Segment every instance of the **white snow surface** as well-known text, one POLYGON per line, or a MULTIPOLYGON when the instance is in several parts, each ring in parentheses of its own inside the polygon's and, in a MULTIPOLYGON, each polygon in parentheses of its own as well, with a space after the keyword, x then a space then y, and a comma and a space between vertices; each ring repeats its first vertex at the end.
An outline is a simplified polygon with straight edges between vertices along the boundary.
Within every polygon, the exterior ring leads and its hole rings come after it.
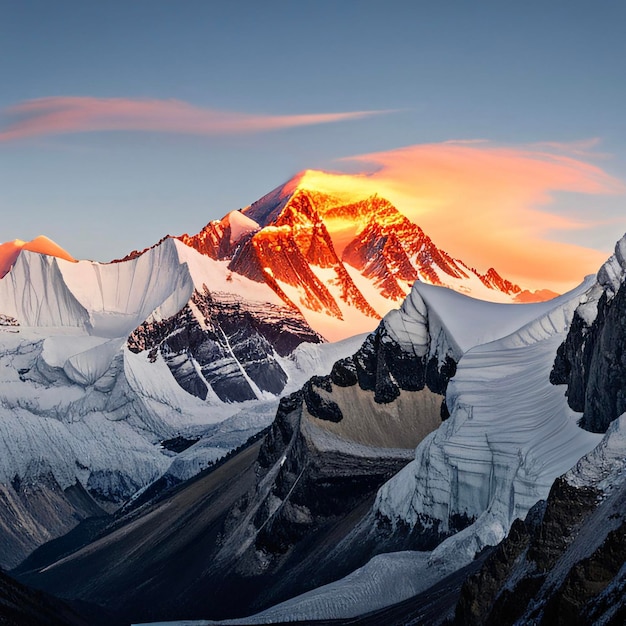
MULTIPOLYGON (((116 480, 132 493, 168 471, 179 479, 187 479, 271 423, 279 400, 226 404, 211 394, 205 402, 182 390, 159 354, 152 363, 144 353, 134 354, 126 348, 127 335, 147 319, 167 319, 187 304, 194 288, 231 293, 250 300, 282 305, 277 295, 267 286, 228 272, 227 263, 215 261, 173 239, 168 239, 129 262, 104 264, 86 261, 74 262, 23 250, 9 273, 0 282, 0 314, 19 323, 0 335, 0 482, 9 482, 41 461, 64 489, 79 480, 85 485, 100 486, 106 492, 114 492, 116 480), (160 441, 179 436, 201 439, 178 456, 162 447, 160 441)), ((285 394, 299 388, 311 375, 328 373, 334 361, 357 351, 363 336, 336 344, 302 345, 288 358, 278 358, 289 379, 285 394)), ((252 221, 242 215, 241 228, 252 221)))
POLYGON ((585 322, 589 328, 597 317, 597 310, 598 302, 603 293, 606 293, 608 300, 612 299, 623 282, 626 278, 626 234, 616 244, 614 253, 603 265, 597 273, 596 284, 589 291, 583 299, 576 312, 585 322))
POLYGON ((613 296, 623 282, 626 276, 626 235, 624 235, 616 244, 614 253, 601 268, 597 274, 598 283, 607 290, 609 297, 613 296))
POLYGON ((616 488, 626 480, 626 413, 611 423, 598 445, 579 461, 565 476, 568 483, 575 487, 592 487, 606 492, 616 488))
POLYGON ((383 320, 389 335, 408 351, 414 351, 420 356, 428 352, 439 355, 441 360, 447 353, 457 360, 465 353, 475 346, 488 343, 507 336, 551 311, 557 311, 571 302, 572 298, 577 298, 590 287, 589 280, 572 292, 549 301, 529 304, 494 303, 476 299, 447 288, 417 282, 399 310, 393 310, 383 320))
MULTIPOLYGON (((330 342, 336 342, 346 338, 346 334, 360 334, 372 332, 379 325, 380 319, 366 315, 354 306, 347 303, 339 298, 334 298, 343 318, 339 319, 326 310, 316 311, 306 306, 306 299, 304 290, 300 287, 291 285, 278 279, 277 283, 290 300, 296 304, 300 309, 309 326, 330 342)), ((311 266, 313 273, 324 283, 330 285, 330 291, 333 292, 332 285, 337 281, 336 274, 333 268, 322 268, 311 266)), ((388 311, 392 305, 389 301, 384 311, 388 311)))
MULTIPOLYGON (((279 398, 269 401, 226 404, 217 400, 205 402, 185 392, 176 382, 160 356, 151 363, 145 354, 135 354, 109 340, 74 333, 55 335, 58 329, 28 329, 21 326, 19 334, 0 334, 0 482, 10 482, 15 475, 24 476, 32 462, 42 460, 63 488, 73 485, 78 479, 85 485, 96 480, 94 473, 123 474, 138 489, 167 472, 182 480, 190 477, 241 444, 273 421, 279 398), (201 440, 177 456, 161 447, 158 442, 178 435, 201 440), (109 362, 109 352, 103 359, 94 358, 72 370, 73 364, 86 352, 114 349, 115 353, 103 375, 90 369, 109 362)), ((292 357, 280 360, 289 375, 288 393, 300 387, 311 375, 328 373, 335 360, 353 353, 363 340, 359 338, 340 344, 301 345, 292 357)))

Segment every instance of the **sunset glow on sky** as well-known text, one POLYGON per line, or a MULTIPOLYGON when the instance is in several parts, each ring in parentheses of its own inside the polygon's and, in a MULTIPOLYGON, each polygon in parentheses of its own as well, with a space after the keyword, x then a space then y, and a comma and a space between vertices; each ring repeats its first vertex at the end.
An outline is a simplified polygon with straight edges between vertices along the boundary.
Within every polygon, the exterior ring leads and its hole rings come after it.
POLYGON ((372 173, 352 175, 308 171, 301 181, 301 186, 352 199, 358 199, 375 193, 388 199, 408 217, 418 224, 443 248, 450 251, 461 251, 464 260, 484 270, 492 265, 508 277, 524 285, 538 285, 562 292, 576 285, 580 277, 594 272, 607 255, 592 248, 555 240, 558 236, 573 230, 589 230, 605 224, 605 219, 595 212, 589 215, 561 215, 551 210, 555 192, 573 192, 590 195, 622 195, 626 189, 623 183, 576 155, 581 146, 555 146, 495 147, 484 141, 417 145, 384 152, 354 157, 350 161, 376 167, 372 173))
POLYGON ((626 4, 604 2, 601 9, 582 1, 543 3, 426 3, 322 0, 309 7, 277 0, 223 3, 147 1, 97 3, 26 1, 6 5, 0 25, 0 216, 0 242, 47 235, 76 257, 106 261, 157 242, 165 233, 197 232, 209 221, 250 203, 305 169, 304 185, 350 197, 379 193, 422 227, 440 247, 485 271, 490 265, 520 285, 563 291, 597 269, 626 229, 626 134, 623 110, 626 93, 626 4))

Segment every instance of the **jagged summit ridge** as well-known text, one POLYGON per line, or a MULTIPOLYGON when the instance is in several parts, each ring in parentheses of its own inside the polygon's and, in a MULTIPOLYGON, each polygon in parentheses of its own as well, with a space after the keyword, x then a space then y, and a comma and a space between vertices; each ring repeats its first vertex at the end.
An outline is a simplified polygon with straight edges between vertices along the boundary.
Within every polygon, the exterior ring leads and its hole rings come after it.
POLYGON ((461 292, 496 301, 511 302, 521 291, 520 287, 505 279, 493 267, 483 274, 439 248, 419 226, 412 222, 386 199, 376 194, 366 195, 357 189, 328 191, 318 182, 326 173, 306 170, 252 204, 219 220, 210 223, 197 235, 182 235, 179 239, 200 252, 218 260, 228 261, 230 270, 257 282, 265 282, 288 305, 300 310, 311 326, 329 340, 341 338, 352 333, 370 331, 377 320, 402 301, 415 281, 447 286, 461 292), (237 225, 233 236, 233 219, 237 225))

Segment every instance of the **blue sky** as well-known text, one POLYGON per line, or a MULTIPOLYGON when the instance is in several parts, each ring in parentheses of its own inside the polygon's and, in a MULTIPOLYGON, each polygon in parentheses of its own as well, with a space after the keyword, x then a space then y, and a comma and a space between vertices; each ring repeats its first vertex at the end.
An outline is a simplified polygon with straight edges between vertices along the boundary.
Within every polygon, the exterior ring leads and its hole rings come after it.
MULTIPOLYGON (((0 135, 33 114, 20 107, 33 100, 52 97, 52 108, 89 102, 179 102, 203 117, 207 111, 269 118, 371 111, 394 111, 359 118, 255 132, 193 132, 188 129, 159 132, 133 117, 121 131, 93 123, 86 131, 12 135, 0 143, 0 241, 46 234, 78 257, 107 260, 152 244, 166 233, 196 232, 208 221, 251 202, 304 168, 358 169, 358 164, 339 159, 452 140, 487 140, 490 146, 527 147, 552 142, 559 150, 595 138, 582 149, 566 149, 567 156, 594 165, 614 181, 626 181, 626 132, 623 113, 626 100, 626 4, 622 2, 381 2, 344 0, 332 2, 208 2, 115 1, 101 2, 0 2, 0 135)), ((623 194, 613 183, 611 192, 591 193, 565 188, 551 190, 551 213, 590 221, 587 227, 552 228, 545 238, 607 251, 626 228, 623 194)))

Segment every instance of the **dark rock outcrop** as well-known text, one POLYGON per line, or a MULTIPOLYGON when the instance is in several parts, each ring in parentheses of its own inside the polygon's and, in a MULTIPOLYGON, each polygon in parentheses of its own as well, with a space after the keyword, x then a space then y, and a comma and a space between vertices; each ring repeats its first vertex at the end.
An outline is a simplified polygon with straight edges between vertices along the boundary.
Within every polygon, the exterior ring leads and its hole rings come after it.
POLYGON ((260 390, 278 395, 283 390, 288 377, 274 356, 274 351, 282 356, 287 355, 303 342, 321 342, 322 338, 312 331, 301 315, 292 308, 264 303, 247 302, 229 294, 211 292, 205 287, 203 293, 195 291, 189 305, 169 319, 144 323, 130 335, 128 342, 129 348, 134 352, 148 351, 153 359, 159 351, 179 385, 189 393, 203 399, 207 397, 210 387, 221 400, 227 402, 256 399, 257 394, 250 381, 260 390))
POLYGON ((303 386, 303 396, 307 409, 312 416, 333 422, 339 422, 344 418, 340 407, 325 394, 320 393, 320 391, 332 392, 331 380, 329 376, 314 376, 303 386))
POLYGON ((554 484, 546 502, 541 502, 530 511, 525 521, 516 520, 507 537, 493 551, 479 571, 466 580, 456 610, 455 625, 506 625, 516 623, 579 625, 594 623, 590 616, 601 614, 608 609, 626 611, 626 600, 624 596, 614 605, 606 591, 626 587, 624 564, 626 560, 626 509, 622 500, 626 492, 623 485, 607 499, 600 499, 598 490, 586 487, 574 487, 561 477, 554 484))
POLYGON ((580 313, 576 313, 565 341, 559 348, 551 376, 552 384, 567 384, 568 403, 573 410, 584 413, 579 425, 587 430, 599 433, 605 432, 611 422, 626 411, 626 286, 622 285, 612 299, 605 290, 597 303, 597 314, 590 327, 580 313))
POLYGON ((332 398, 332 384, 342 388, 358 385, 361 390, 374 392, 374 401, 379 404, 388 404, 397 399, 401 391, 420 391, 426 387, 436 394, 444 396, 448 382, 456 373, 456 362, 448 355, 441 363, 437 356, 418 356, 413 352, 408 352, 391 339, 383 322, 377 330, 366 338, 361 348, 351 357, 342 359, 334 364, 330 374, 324 377, 314 377, 304 386, 304 397, 309 412, 315 417, 335 422, 342 421, 342 409, 332 398), (325 394, 315 390, 323 390, 325 394))

